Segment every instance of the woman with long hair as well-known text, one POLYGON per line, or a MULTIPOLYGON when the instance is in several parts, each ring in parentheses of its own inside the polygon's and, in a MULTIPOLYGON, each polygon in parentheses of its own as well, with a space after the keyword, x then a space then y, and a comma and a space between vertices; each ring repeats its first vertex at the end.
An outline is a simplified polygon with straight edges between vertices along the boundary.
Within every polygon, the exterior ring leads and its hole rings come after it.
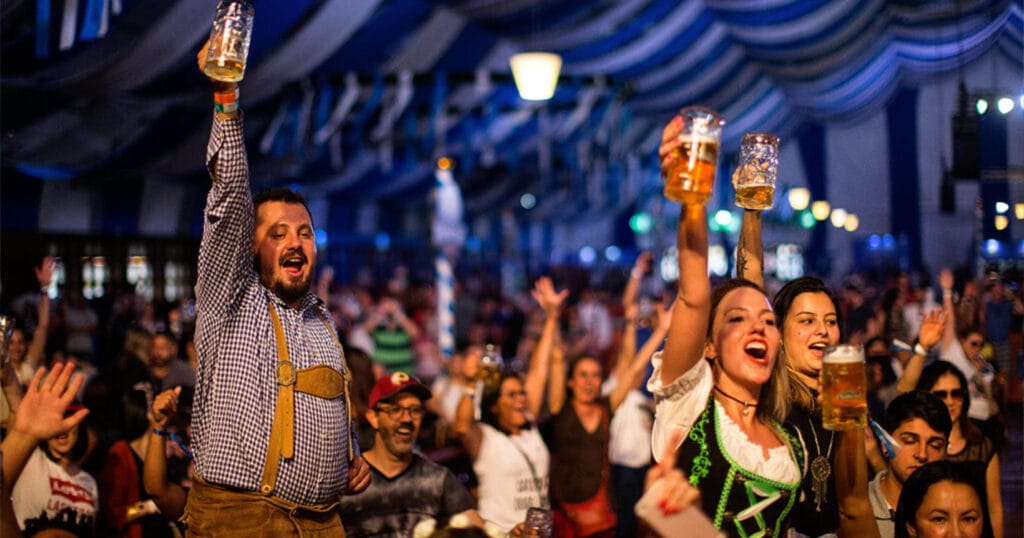
MULTIPOLYGON (((652 442, 655 456, 660 457, 680 438, 676 466, 689 477, 689 483, 700 490, 700 505, 716 527, 731 536, 745 536, 760 532, 782 537, 789 527, 789 514, 799 494, 803 458, 799 441, 781 425, 788 413, 788 379, 783 362, 778 360, 779 332, 769 299, 759 286, 746 280, 731 280, 712 291, 707 275, 708 245, 706 208, 699 204, 683 204, 677 234, 679 278, 677 297, 672 308, 670 327, 663 351, 653 358, 655 370, 648 387, 658 400, 652 442)), ((664 131, 660 153, 664 170, 671 164, 682 122, 677 118, 664 131)), ((666 496, 663 509, 680 508, 666 496)), ((673 498, 683 498, 687 495, 668 492, 673 498)))
POLYGON ((1003 538, 1003 512, 1000 485, 1000 472, 999 457, 992 442, 973 422, 968 416, 967 411, 970 405, 970 394, 966 377, 957 367, 948 362, 939 360, 924 368, 917 386, 919 390, 924 390, 930 392, 944 402, 949 412, 952 423, 952 427, 948 442, 946 459, 950 461, 969 462, 978 476, 984 476, 989 521, 995 538, 1003 538))

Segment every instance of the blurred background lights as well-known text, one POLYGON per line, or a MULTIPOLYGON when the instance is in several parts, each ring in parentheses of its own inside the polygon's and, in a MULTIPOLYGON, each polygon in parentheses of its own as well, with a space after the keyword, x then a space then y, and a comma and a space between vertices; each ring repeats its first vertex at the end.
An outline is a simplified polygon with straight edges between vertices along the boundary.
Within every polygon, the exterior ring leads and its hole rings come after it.
POLYGON ((879 235, 875 234, 871 234, 868 240, 868 244, 869 248, 874 249, 878 249, 881 245, 881 239, 879 235))
POLYGON ((790 189, 787 197, 791 208, 796 211, 802 211, 808 207, 810 200, 810 193, 808 189, 801 187, 790 189))
POLYGON ((326 231, 322 229, 317 229, 315 233, 315 243, 317 248, 321 249, 326 247, 328 243, 328 235, 326 231))
POLYGON ((998 100, 997 105, 998 110, 1004 115, 1008 113, 1013 110, 1014 106, 1014 102, 1011 98, 1007 97, 1003 97, 998 100))
POLYGON ((531 193, 524 193, 520 198, 520 206, 524 209, 528 210, 534 208, 536 204, 536 200, 535 196, 531 193))
POLYGON ((1014 203, 1014 212, 1016 219, 1020 220, 1024 220, 1024 203, 1014 203))
POLYGON ((815 218, 811 211, 805 210, 800 213, 799 219, 799 223, 801 227, 808 230, 813 228, 816 222, 815 218))
POLYGON ((890 234, 884 234, 882 237, 882 246, 887 249, 891 249, 895 247, 895 241, 894 237, 890 234))
POLYGON ((1008 212, 1010 205, 1005 202, 999 201, 995 203, 995 210, 997 214, 1004 214, 1008 212))
POLYGON ((994 223, 995 229, 999 231, 1005 230, 1009 226, 1009 221, 1008 216, 1000 214, 995 216, 994 223))
POLYGON ((622 251, 618 246, 614 245, 610 245, 604 249, 604 256, 607 261, 614 263, 621 259, 622 251))
POLYGON ((859 226, 859 217, 855 214, 849 214, 846 219, 844 226, 845 230, 849 232, 853 232, 857 230, 859 226))
POLYGON ((988 103, 987 99, 979 98, 976 104, 976 109, 979 115, 983 115, 987 112, 988 108, 988 103))
POLYGON ((389 234, 385 232, 378 232, 375 236, 374 241, 375 247, 380 251, 385 251, 389 249, 391 242, 389 234))
POLYGON ((724 229, 728 228, 732 222, 733 218, 732 213, 727 210, 723 209, 715 212, 715 221, 718 225, 724 229))
POLYGON ((719 277, 723 277, 728 274, 729 266, 727 254, 725 248, 720 245, 711 245, 708 249, 708 266, 709 274, 719 277))
POLYGON ((634 233, 641 234, 645 234, 651 231, 653 222, 650 214, 645 212, 641 212, 633 215, 629 221, 629 226, 634 233))
POLYGON ((831 211, 830 220, 833 226, 837 228, 841 228, 845 225, 848 214, 846 210, 842 208, 836 208, 831 211))
POLYGON ((583 246, 579 251, 578 257, 581 263, 586 266, 592 265, 596 259, 596 252, 594 248, 590 246, 583 246))
POLYGON ((998 254, 1000 247, 1000 242, 994 239, 987 239, 984 243, 984 250, 987 255, 994 256, 998 254))
POLYGON ((441 170, 450 170, 453 165, 453 161, 449 157, 443 156, 437 160, 437 168, 441 170))
POLYGON ((815 219, 819 221, 823 221, 828 218, 831 210, 831 206, 828 201, 820 200, 811 204, 811 211, 815 219))

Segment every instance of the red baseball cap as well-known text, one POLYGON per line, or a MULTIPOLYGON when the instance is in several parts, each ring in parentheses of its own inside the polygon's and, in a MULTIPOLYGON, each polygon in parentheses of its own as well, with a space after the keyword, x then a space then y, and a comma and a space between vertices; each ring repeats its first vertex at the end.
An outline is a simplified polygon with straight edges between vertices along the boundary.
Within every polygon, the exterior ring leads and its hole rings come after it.
POLYGON ((380 400, 387 399, 401 392, 410 392, 418 397, 422 400, 426 400, 432 397, 431 391, 416 378, 403 372, 396 372, 379 379, 371 391, 369 398, 369 407, 373 408, 380 400))

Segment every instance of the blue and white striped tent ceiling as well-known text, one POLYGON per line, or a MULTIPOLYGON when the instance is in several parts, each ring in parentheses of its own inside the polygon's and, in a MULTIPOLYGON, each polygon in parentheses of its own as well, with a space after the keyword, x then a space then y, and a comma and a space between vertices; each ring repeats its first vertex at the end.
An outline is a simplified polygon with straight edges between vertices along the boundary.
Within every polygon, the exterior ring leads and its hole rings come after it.
MULTIPOLYGON (((727 120, 723 144, 727 154, 746 130, 770 131, 787 136, 805 123, 855 122, 878 112, 897 90, 956 70, 993 50, 1018 65, 1024 57, 1024 13, 1020 1, 812 0, 255 0, 256 23, 242 99, 255 187, 299 183, 311 199, 338 196, 361 200, 420 200, 433 183, 433 161, 440 155, 453 155, 470 212, 497 207, 525 188, 560 190, 562 197, 547 196, 548 214, 564 214, 572 193, 602 179, 621 185, 617 192, 637 194, 656 180, 653 157, 660 128, 681 105, 700 104, 718 109, 727 120), (555 51, 564 57, 563 75, 554 100, 541 106, 519 100, 509 75, 509 55, 528 49, 555 51)), ((5 0, 2 7, 3 168, 6 176, 70 181, 107 190, 119 182, 157 179, 206 186, 201 162, 210 116, 209 86, 195 68, 195 55, 208 33, 214 5, 211 0, 144 1, 138 0, 5 0)))

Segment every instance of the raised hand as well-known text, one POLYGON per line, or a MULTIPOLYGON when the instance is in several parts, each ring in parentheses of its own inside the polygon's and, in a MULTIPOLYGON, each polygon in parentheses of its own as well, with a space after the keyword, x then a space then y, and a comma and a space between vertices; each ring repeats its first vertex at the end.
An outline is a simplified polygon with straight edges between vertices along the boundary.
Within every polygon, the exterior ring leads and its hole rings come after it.
POLYGON ((152 427, 159 429, 165 429, 167 424, 175 415, 179 397, 181 390, 180 386, 162 392, 155 397, 152 406, 151 412, 149 417, 152 427))
POLYGON ((682 118, 677 114, 666 126, 663 130, 662 140, 658 150, 661 166, 662 178, 666 177, 668 171, 673 163, 674 159, 678 158, 679 153, 674 151, 680 144, 678 136, 682 131, 684 127, 682 118))
POLYGON ((368 487, 371 481, 371 477, 368 465, 362 456, 356 456, 349 465, 349 474, 348 487, 345 493, 349 495, 360 493, 368 487))
POLYGON ((954 285, 954 278, 953 274, 951 270, 947 268, 943 268, 939 274, 939 281, 940 287, 944 290, 951 290, 954 285))
POLYGON ((918 338, 919 343, 926 349, 930 349, 941 340, 946 318, 949 313, 941 308, 937 308, 923 315, 918 338))
POLYGON ((42 262, 38 267, 34 268, 35 275, 40 288, 48 287, 52 279, 56 264, 56 258, 47 256, 43 258, 42 262))
POLYGON ((70 361, 55 366, 48 377, 45 366, 38 369, 29 384, 11 425, 11 431, 17 431, 37 441, 43 441, 68 431, 82 422, 88 413, 88 409, 80 409, 70 416, 65 418, 65 413, 85 379, 82 375, 71 376, 76 366, 70 361))
POLYGON ((556 292, 551 279, 544 275, 537 280, 531 294, 548 316, 557 315, 560 306, 568 295, 568 290, 563 290, 560 292, 556 292))

